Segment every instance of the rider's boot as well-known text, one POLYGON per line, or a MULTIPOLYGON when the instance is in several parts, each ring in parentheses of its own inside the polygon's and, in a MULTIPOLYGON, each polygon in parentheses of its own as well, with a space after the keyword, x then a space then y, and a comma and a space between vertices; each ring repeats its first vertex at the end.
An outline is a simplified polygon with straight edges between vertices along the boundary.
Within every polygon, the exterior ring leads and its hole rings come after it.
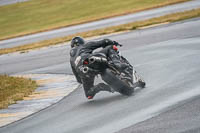
POLYGON ((114 91, 111 87, 103 83, 99 83, 99 84, 91 88, 88 92, 88 97, 86 98, 90 99, 94 99, 93 98, 97 93, 101 91, 105 91, 112 92, 113 94, 114 91))

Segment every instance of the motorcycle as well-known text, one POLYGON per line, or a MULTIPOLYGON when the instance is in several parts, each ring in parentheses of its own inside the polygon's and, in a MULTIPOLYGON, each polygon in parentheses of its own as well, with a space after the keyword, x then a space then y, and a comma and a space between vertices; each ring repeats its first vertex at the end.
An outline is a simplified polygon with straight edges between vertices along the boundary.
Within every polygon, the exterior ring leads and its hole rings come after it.
MULTIPOLYGON (((130 96, 134 91, 135 88, 138 87, 144 88, 145 87, 145 83, 142 78, 139 77, 139 76, 134 69, 133 71, 133 66, 121 55, 119 53, 118 49, 116 45, 112 45, 105 48, 108 52, 112 51, 113 55, 106 55, 106 53, 100 52, 93 53, 90 57, 86 58, 83 63, 84 65, 83 69, 83 73, 87 74, 88 73, 96 75, 101 75, 102 80, 104 81, 116 91, 122 94, 122 95, 126 95, 130 96), (113 56, 115 56, 115 60, 114 61, 113 56)), ((120 44, 118 44, 118 46, 123 46, 120 44)))

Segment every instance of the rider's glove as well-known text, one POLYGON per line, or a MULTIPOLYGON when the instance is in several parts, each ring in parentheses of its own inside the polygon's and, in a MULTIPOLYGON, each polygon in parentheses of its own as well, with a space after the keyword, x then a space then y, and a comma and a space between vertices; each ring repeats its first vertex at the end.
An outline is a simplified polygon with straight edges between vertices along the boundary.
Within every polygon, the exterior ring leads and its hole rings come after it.
POLYGON ((109 45, 113 45, 113 41, 109 39, 105 39, 103 40, 105 45, 108 46, 109 45))
POLYGON ((113 41, 113 45, 120 46, 121 48, 122 45, 115 41, 113 41))
POLYGON ((105 39, 103 40, 104 42, 104 46, 102 47, 105 47, 109 45, 111 45, 122 46, 122 45, 115 41, 113 41, 109 39, 105 39))

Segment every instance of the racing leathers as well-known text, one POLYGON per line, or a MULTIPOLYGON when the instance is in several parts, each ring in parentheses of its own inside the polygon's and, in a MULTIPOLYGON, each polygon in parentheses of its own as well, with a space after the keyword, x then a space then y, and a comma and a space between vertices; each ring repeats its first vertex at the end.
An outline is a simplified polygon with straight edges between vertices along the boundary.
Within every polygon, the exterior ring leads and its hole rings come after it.
MULTIPOLYGON (((94 95, 100 91, 106 91, 113 92, 112 88, 111 88, 107 85, 103 83, 100 83, 94 86, 94 80, 96 75, 94 74, 86 74, 82 71, 84 60, 93 54, 93 51, 98 48, 102 47, 105 48, 105 47, 110 45, 114 45, 114 41, 108 40, 110 39, 102 39, 104 40, 96 41, 92 41, 79 46, 73 47, 70 52, 70 62, 72 70, 77 80, 80 84, 83 84, 83 87, 85 92, 85 96, 90 99, 94 97, 94 95)), ((100 50, 99 52, 101 52, 100 50)), ((105 54, 105 51, 104 52, 105 54)))

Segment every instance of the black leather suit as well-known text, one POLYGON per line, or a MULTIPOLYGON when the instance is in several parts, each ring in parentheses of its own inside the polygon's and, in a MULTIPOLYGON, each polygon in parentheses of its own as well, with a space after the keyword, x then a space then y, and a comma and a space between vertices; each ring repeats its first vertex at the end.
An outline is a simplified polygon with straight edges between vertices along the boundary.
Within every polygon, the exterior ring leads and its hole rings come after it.
MULTIPOLYGON (((108 39, 102 39, 104 40, 97 41, 93 41, 86 43, 83 45, 77 46, 71 49, 70 54, 70 62, 72 70, 76 78, 79 83, 83 84, 83 86, 85 93, 86 97, 91 96, 89 95, 94 95, 98 92, 101 91, 110 91, 111 93, 111 89, 108 85, 101 83, 95 86, 94 85, 94 81, 95 75, 89 74, 91 75, 85 74, 84 75, 80 69, 83 64, 83 62, 87 57, 91 56, 91 55, 95 49, 102 47, 107 47, 105 46, 113 45, 113 41, 112 41, 108 39), (96 93, 95 94, 91 94, 91 92, 94 93, 96 93)), ((104 53, 106 52, 105 50, 104 53)))

